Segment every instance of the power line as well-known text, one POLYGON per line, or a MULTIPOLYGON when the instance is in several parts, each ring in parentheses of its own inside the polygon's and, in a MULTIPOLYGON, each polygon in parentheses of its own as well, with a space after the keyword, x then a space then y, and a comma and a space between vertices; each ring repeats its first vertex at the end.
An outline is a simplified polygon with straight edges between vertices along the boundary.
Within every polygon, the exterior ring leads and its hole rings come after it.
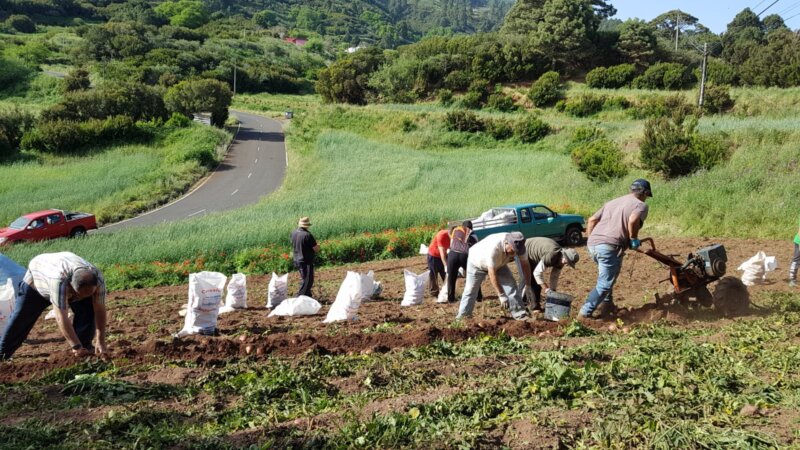
POLYGON ((756 15, 760 17, 761 15, 762 14, 768 10, 780 0, 776 0, 772 2, 772 3, 759 13, 756 15))
POLYGON ((776 14, 780 15, 784 15, 783 14, 792 10, 800 6, 800 1, 797 2, 793 4, 781 11, 776 14))
POLYGON ((800 13, 796 13, 798 14, 795 14, 785 19, 784 18, 784 23, 789 20, 795 17, 800 16, 800 13))
POLYGON ((767 0, 762 0, 760 1, 755 5, 751 8, 751 10, 755 10, 755 9, 766 1, 767 0))

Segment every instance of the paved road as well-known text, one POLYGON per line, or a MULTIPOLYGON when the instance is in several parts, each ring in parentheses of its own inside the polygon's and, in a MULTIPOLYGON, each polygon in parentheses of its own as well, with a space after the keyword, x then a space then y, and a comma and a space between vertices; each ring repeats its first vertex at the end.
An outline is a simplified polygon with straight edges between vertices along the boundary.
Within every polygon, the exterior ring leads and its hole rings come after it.
POLYGON ((156 224, 200 216, 213 212, 233 209, 255 203, 262 197, 277 189, 282 183, 288 162, 280 123, 260 116, 231 111, 239 118, 241 125, 237 135, 223 162, 208 176, 183 197, 167 205, 134 218, 103 227, 100 231, 111 231, 128 227, 156 224))

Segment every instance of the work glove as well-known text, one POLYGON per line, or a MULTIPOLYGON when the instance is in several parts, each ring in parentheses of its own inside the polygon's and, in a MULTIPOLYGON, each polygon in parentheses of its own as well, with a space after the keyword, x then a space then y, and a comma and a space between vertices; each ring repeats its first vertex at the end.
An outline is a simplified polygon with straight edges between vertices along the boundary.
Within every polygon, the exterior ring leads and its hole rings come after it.
POLYGON ((638 239, 631 239, 630 244, 630 248, 633 250, 635 250, 639 248, 641 244, 641 241, 638 239))

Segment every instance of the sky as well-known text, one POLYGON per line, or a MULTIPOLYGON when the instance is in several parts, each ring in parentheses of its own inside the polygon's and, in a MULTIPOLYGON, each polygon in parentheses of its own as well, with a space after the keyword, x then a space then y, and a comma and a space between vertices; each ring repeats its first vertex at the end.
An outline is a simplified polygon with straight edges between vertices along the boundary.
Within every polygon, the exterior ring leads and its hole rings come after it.
MULTIPOLYGON (((672 0, 665 1, 646 0, 610 0, 610 2, 617 10, 616 18, 623 20, 630 18, 638 18, 648 21, 665 12, 675 9, 679 9, 698 18, 701 23, 717 34, 725 31, 727 24, 732 20, 734 16, 747 7, 757 13, 768 7, 774 0, 672 0)), ((778 0, 778 2, 768 9, 761 17, 776 13, 782 16, 786 21, 787 26, 792 29, 800 29, 800 14, 788 20, 788 18, 800 13, 800 0, 778 0)))

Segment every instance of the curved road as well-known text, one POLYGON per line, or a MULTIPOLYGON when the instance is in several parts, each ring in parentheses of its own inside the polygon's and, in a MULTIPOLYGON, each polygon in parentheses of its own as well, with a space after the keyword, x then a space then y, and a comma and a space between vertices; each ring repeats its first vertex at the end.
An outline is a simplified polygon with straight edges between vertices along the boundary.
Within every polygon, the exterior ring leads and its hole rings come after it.
POLYGON ((213 212, 233 209, 255 203, 263 196, 269 194, 281 185, 288 163, 281 126, 279 122, 259 116, 236 111, 231 111, 240 119, 240 128, 229 150, 221 164, 187 194, 173 202, 139 216, 103 227, 100 231, 106 230, 111 231, 128 227, 156 224, 200 216, 213 212))

